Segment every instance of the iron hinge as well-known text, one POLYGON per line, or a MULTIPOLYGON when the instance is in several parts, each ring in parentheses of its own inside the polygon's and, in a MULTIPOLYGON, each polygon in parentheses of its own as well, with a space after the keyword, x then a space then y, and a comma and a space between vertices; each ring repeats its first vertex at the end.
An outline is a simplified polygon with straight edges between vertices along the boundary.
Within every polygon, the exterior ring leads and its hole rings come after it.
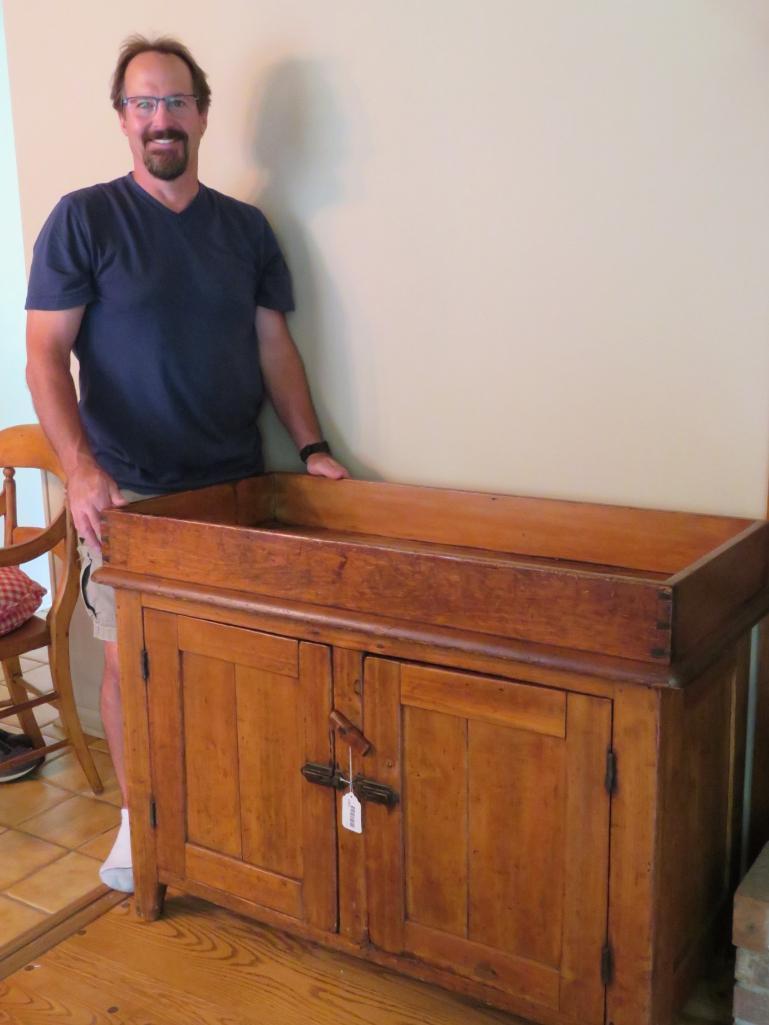
POLYGON ((601 981, 604 986, 608 986, 612 981, 614 964, 613 951, 611 946, 608 942, 602 947, 601 954, 601 981))
POLYGON ((153 829, 157 828, 157 809, 155 799, 151 797, 150 802, 150 824, 153 829))
POLYGON ((149 657, 147 649, 143 648, 141 652, 141 672, 143 681, 146 683, 149 677, 149 657))
POLYGON ((607 751, 605 781, 605 788, 608 794, 614 794, 617 787, 617 764, 616 755, 610 747, 607 751))

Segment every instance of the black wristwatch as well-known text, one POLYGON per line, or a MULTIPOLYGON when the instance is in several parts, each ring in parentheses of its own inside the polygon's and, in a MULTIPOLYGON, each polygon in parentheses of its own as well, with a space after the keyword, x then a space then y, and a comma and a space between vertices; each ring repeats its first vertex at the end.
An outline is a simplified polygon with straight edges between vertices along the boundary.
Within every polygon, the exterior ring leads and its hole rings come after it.
POLYGON ((303 463, 306 463, 310 455, 322 452, 330 455, 331 453, 330 447, 327 441, 323 440, 318 442, 312 443, 305 446, 300 450, 299 455, 303 463))

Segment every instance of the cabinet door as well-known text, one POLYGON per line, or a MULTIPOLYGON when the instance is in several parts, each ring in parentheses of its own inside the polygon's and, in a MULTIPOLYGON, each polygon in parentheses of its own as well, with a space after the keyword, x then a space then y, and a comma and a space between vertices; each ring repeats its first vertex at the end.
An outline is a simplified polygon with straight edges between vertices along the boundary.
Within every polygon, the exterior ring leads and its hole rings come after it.
POLYGON ((366 803, 365 820, 370 939, 382 949, 411 956, 588 1023, 604 1021, 602 951, 606 938, 609 836, 609 798, 604 784, 611 727, 611 701, 464 673, 447 671, 367 657, 364 678, 364 730, 376 749, 365 773, 392 787, 400 796, 395 808, 366 803))
POLYGON ((145 612, 145 636, 149 659, 148 699, 153 789, 157 811, 156 844, 159 869, 180 880, 191 880, 325 929, 336 929, 335 793, 306 783, 299 770, 308 761, 328 763, 331 759, 328 719, 331 703, 330 650, 323 646, 157 611, 145 612))

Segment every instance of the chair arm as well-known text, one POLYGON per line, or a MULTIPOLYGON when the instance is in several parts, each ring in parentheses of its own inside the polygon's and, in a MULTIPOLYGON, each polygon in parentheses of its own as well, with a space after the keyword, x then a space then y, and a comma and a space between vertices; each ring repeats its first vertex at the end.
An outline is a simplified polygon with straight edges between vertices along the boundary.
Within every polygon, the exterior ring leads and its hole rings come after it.
POLYGON ((63 509, 52 523, 35 537, 28 541, 10 545, 0 549, 0 567, 21 565, 49 551, 66 536, 66 510, 63 509))

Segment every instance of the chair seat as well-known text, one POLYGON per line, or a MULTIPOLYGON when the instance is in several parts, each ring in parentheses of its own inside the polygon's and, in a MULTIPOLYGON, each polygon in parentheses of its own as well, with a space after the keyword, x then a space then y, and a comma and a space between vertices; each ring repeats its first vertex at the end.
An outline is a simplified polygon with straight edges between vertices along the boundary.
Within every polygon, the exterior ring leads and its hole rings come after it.
POLYGON ((50 638, 47 620, 38 616, 34 616, 15 630, 0 637, 0 661, 10 658, 19 656, 25 653, 48 645, 50 638))

